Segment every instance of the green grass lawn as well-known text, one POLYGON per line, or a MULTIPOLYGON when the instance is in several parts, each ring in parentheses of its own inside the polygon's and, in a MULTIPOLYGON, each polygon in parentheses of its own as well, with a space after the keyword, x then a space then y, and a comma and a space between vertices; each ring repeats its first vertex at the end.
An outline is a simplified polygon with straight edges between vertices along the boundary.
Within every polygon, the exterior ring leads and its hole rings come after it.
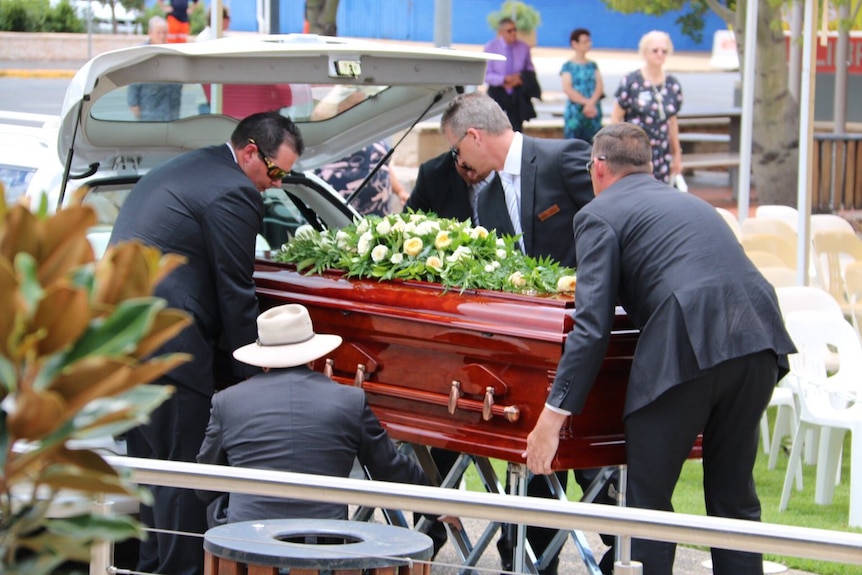
MULTIPOLYGON (((767 468, 768 456, 761 451, 755 465, 755 477, 762 508, 762 520, 767 523, 862 533, 862 529, 851 529, 848 525, 849 503, 849 468, 850 436, 849 432, 845 438, 844 456, 842 460, 842 482, 835 487, 833 503, 828 506, 814 504, 815 466, 803 466, 803 476, 804 490, 800 492, 793 489, 787 510, 779 513, 778 509, 789 455, 789 447, 780 454, 774 471, 767 468)), ((685 465, 674 495, 673 504, 677 512, 698 515, 705 515, 702 486, 702 468, 699 461, 690 460, 685 465)), ((824 575, 858 575, 862 570, 859 566, 841 564, 784 556, 766 555, 765 559, 781 563, 792 569, 796 569, 824 575)), ((482 485, 471 466, 466 475, 467 489, 481 491, 482 485)), ((569 499, 576 500, 581 496, 576 482, 569 480, 569 499)), ((505 477, 505 462, 495 460, 494 465, 499 477, 505 477)), ((770 411, 770 430, 775 413, 773 407, 770 411)), ((790 438, 785 438, 786 446, 790 438)))

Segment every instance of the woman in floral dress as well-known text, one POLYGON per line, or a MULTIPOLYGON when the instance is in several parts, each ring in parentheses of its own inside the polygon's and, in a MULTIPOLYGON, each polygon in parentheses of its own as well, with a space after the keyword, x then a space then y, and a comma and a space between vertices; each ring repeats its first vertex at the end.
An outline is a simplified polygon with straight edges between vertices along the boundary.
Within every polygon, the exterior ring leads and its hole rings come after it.
POLYGON ((682 172, 682 155, 677 118, 683 99, 681 85, 673 75, 665 73, 663 68, 666 58, 672 51, 671 39, 665 32, 651 31, 640 38, 639 51, 644 61, 644 66, 624 76, 615 94, 616 100, 611 118, 614 123, 625 121, 641 126, 649 136, 652 147, 654 177, 669 184, 673 176, 682 172))
POLYGON ((592 46, 590 32, 583 28, 577 28, 570 34, 570 43, 574 53, 573 57, 564 63, 560 72, 563 89, 568 97, 564 113, 564 138, 579 138, 589 142, 602 125, 602 112, 599 102, 603 95, 604 88, 601 74, 596 63, 586 58, 586 54, 592 46))

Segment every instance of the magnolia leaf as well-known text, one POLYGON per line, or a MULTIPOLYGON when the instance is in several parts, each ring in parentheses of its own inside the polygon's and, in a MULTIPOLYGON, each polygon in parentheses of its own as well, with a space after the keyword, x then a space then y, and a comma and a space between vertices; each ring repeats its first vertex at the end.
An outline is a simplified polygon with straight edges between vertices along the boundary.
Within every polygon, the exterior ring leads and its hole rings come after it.
POLYGON ((0 355, 10 356, 13 344, 10 340, 12 338, 15 326, 20 323, 20 317, 27 309, 18 290, 18 281, 10 261, 4 258, 0 258, 0 307, 0 344, 0 355))
POLYGON ((123 300, 148 296, 152 293, 150 270, 145 253, 145 246, 138 242, 125 242, 121 244, 110 246, 96 266, 96 291, 94 295, 94 300, 102 304, 115 305, 123 300))
POLYGON ((136 426, 149 421, 149 413, 170 397, 174 390, 173 386, 153 385, 140 385, 115 398, 99 398, 90 402, 77 413, 73 421, 75 439, 85 439, 89 437, 111 435, 116 436, 136 426))
POLYGON ((135 357, 145 357, 154 352, 166 342, 176 336, 192 322, 191 316, 187 313, 174 308, 168 308, 159 311, 155 318, 148 334, 138 342, 137 350, 133 353, 135 357))
POLYGON ((194 357, 190 354, 180 353, 174 353, 157 357, 147 362, 134 367, 130 379, 136 384, 147 384, 152 382, 184 363, 191 361, 194 357))
POLYGON ((4 575, 52 575, 59 566, 68 559, 55 553, 40 553, 24 558, 18 559, 12 564, 6 564, 2 565, 4 575))
POLYGON ((87 206, 72 206, 61 210, 51 217, 38 221, 38 231, 40 244, 39 261, 39 275, 42 285, 46 286, 63 277, 74 268, 94 260, 93 252, 86 235, 89 228, 97 223, 95 211, 87 206))
POLYGON ((91 356, 83 359, 69 366, 49 384, 49 388, 63 396, 66 401, 77 410, 96 397, 115 395, 126 390, 126 384, 132 371, 131 361, 121 358, 112 358, 101 356, 91 356))
POLYGON ((30 323, 30 330, 34 332, 41 330, 44 335, 40 338, 38 345, 38 354, 43 355, 49 355, 71 346, 85 330, 89 322, 89 315, 88 294, 83 290, 67 285, 56 285, 45 292, 30 323))
POLYGON ((35 257, 38 253, 39 248, 38 227, 38 222, 35 215, 22 205, 16 205, 7 211, 3 219, 4 226, 0 230, 0 257, 4 257, 10 261, 14 261, 17 254, 25 253, 35 257))
POLYGON ((67 420, 69 416, 66 403, 61 395, 49 390, 35 390, 28 386, 18 390, 14 406, 8 414, 7 429, 13 437, 29 440, 34 440, 42 438, 53 432, 67 420))
POLYGON ((103 320, 94 321, 90 327, 76 343, 66 358, 67 364, 91 355, 124 355, 132 353, 141 339, 147 334, 157 313, 166 306, 165 301, 159 298, 149 297, 133 299, 121 302, 110 316, 103 320))
POLYGON ((42 296, 44 291, 38 279, 38 267, 35 259, 30 253, 22 252, 16 255, 14 259, 14 263, 19 285, 19 293, 21 294, 25 307, 25 313, 30 313, 37 307, 38 303, 42 296))
POLYGON ((70 464, 71 465, 53 465, 38 476, 38 484, 50 487, 57 490, 62 489, 77 491, 90 494, 107 493, 136 496, 136 490, 131 482, 125 482, 110 467, 105 464, 110 473, 95 470, 70 464))
MULTIPOLYGON (((50 533, 61 536, 76 537, 90 542, 99 540, 114 541, 120 541, 130 538, 146 539, 147 534, 140 523, 131 518, 124 516, 111 516, 90 514, 70 518, 52 519, 46 522, 46 528, 50 533)), ((89 562, 89 554, 84 560, 89 562)))
POLYGON ((110 476, 117 476, 116 472, 98 453, 91 449, 84 448, 80 449, 69 449, 64 445, 61 449, 56 452, 55 458, 57 462, 78 466, 82 469, 93 471, 110 476))

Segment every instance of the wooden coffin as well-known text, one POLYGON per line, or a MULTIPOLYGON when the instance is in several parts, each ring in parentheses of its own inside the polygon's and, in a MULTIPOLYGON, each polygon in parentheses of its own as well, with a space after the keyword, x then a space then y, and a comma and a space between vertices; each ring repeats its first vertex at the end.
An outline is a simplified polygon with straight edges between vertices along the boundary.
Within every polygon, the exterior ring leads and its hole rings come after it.
MULTIPOLYGON (((345 342, 329 356, 313 363, 316 371, 329 371, 340 384, 362 385, 376 414, 394 439, 521 463, 527 437, 541 411, 562 352, 565 336, 572 326, 573 297, 569 296, 533 296, 476 290, 460 293, 425 282, 380 282, 373 280, 346 280, 341 273, 308 276, 297 273, 292 266, 259 259, 254 276, 262 309, 285 303, 301 303, 309 309, 317 333, 339 333, 345 342)), ((620 308, 602 370, 581 415, 570 417, 563 430, 555 466, 558 470, 624 464, 622 412, 627 380, 638 335, 620 308)))

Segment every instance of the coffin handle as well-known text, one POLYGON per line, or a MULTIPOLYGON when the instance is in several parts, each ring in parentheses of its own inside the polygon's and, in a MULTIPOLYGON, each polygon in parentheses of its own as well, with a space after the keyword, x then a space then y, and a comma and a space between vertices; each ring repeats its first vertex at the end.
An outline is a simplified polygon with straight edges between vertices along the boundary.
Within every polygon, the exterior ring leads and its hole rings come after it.
POLYGON ((483 404, 482 416, 485 421, 489 421, 493 416, 492 410, 494 403, 494 387, 488 386, 485 393, 483 404))
POLYGON ((366 368, 364 364, 358 364, 356 370, 354 381, 354 386, 361 388, 366 376, 365 372, 366 368))
POLYGON ((327 358, 325 362, 323 373, 325 376, 331 379, 333 377, 334 369, 334 360, 331 358, 327 358))
POLYGON ((460 382, 456 380, 453 380, 451 386, 449 395, 448 408, 448 412, 450 415, 454 415, 456 411, 457 407, 457 403, 460 398, 460 382))

